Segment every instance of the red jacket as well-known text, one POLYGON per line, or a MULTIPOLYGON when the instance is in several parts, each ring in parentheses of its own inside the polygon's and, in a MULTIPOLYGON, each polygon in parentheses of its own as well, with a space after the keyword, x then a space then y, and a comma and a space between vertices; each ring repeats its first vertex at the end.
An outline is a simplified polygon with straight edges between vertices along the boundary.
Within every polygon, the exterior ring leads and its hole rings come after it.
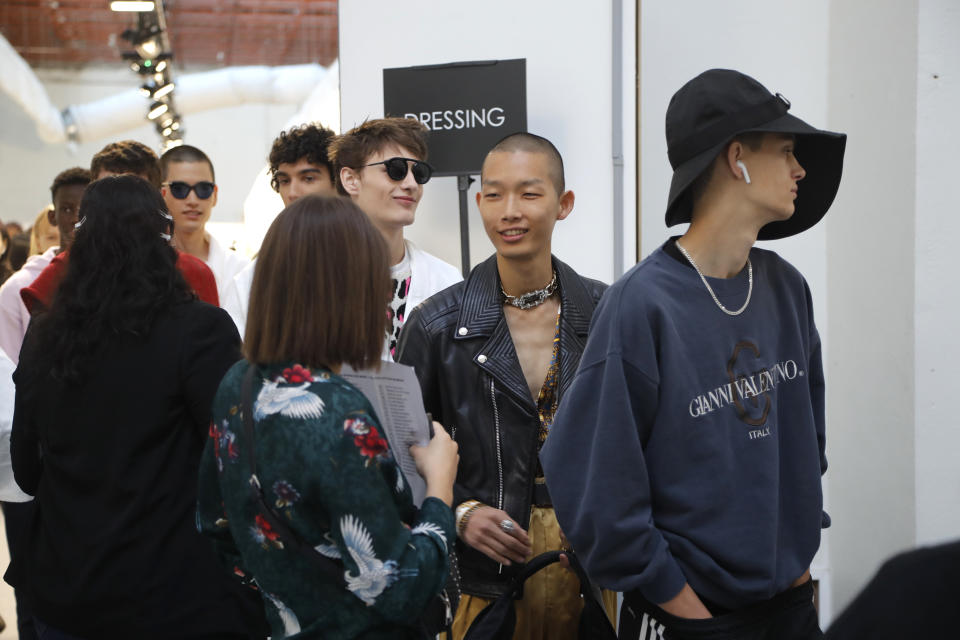
MULTIPOLYGON (((65 275, 69 251, 64 251, 55 256, 51 262, 37 277, 30 286, 21 289, 20 296, 31 315, 46 310, 50 305, 58 287, 65 275)), ((215 306, 219 306, 216 282, 212 272, 207 265, 197 258, 186 253, 178 252, 177 267, 181 272, 188 284, 201 300, 215 306)))

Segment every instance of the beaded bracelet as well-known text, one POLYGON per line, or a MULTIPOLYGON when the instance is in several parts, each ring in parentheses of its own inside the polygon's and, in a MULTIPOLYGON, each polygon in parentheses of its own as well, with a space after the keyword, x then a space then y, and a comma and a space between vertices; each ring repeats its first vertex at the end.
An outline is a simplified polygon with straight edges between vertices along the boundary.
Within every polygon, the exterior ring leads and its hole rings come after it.
POLYGON ((474 512, 484 504, 476 500, 469 500, 460 504, 456 510, 456 520, 455 520, 458 537, 462 538, 468 521, 473 512, 474 512))

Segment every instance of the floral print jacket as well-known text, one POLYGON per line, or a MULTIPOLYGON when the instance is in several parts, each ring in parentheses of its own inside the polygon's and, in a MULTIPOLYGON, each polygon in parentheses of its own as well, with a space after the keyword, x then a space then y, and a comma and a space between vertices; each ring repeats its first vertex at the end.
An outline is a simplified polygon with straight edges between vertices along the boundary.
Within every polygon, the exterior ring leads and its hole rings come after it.
POLYGON ((305 542, 342 565, 347 589, 338 586, 307 558, 285 545, 260 511, 250 486, 249 448, 244 440, 241 400, 241 382, 249 364, 241 360, 225 375, 214 402, 209 437, 201 462, 198 501, 198 529, 212 539, 229 569, 261 592, 274 638, 401 638, 414 635, 411 628, 430 599, 442 589, 448 571, 448 544, 455 538, 452 509, 436 498, 427 498, 418 512, 413 505, 410 489, 392 455, 376 415, 364 395, 345 380, 325 369, 311 370, 295 362, 261 367, 252 387, 257 474, 267 501, 305 542))

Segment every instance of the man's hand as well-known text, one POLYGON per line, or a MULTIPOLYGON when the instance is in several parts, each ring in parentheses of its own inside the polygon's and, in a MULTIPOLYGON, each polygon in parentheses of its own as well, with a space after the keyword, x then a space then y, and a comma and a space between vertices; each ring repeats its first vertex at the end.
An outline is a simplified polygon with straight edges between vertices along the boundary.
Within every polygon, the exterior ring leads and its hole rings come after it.
POLYGON ((527 533, 504 511, 488 506, 481 506, 471 514, 461 537, 469 545, 499 563, 508 566, 514 562, 519 563, 525 562, 532 552, 532 548, 527 533), (510 531, 504 531, 501 524, 504 520, 508 520, 514 524, 510 531))
MULTIPOLYGON (((561 549, 563 551, 571 551, 572 549, 570 544, 562 530, 560 530, 559 535, 560 535, 561 549)), ((564 552, 559 557, 559 565, 570 572, 571 569, 570 563, 568 557, 564 552)))
POLYGON ((791 584, 791 589, 802 585, 811 580, 811 573, 809 569, 807 569, 802 576, 797 579, 791 584))
POLYGON ((689 585, 685 584, 683 588, 677 596, 666 602, 657 605, 668 613, 677 617, 691 619, 705 619, 712 618, 712 615, 689 585))

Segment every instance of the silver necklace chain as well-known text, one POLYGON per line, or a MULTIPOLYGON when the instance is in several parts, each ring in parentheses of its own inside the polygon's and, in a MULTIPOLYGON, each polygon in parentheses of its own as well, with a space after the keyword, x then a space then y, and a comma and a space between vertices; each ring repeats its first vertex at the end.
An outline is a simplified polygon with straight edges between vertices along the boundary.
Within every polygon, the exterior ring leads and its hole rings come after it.
POLYGON ((506 293, 501 284, 501 292, 504 298, 505 303, 520 309, 525 310, 533 308, 541 304, 554 293, 557 287, 557 278, 555 270, 551 281, 543 288, 528 292, 518 296, 512 296, 506 293))
POLYGON ((751 300, 753 285, 753 275, 752 264, 748 255, 747 262, 749 283, 747 297, 742 307, 734 311, 728 310, 720 301, 708 282, 706 278, 690 254, 682 247, 678 241, 675 241, 675 245, 697 272, 707 290, 719 308, 726 314, 732 316, 737 316, 741 314, 745 311, 751 300))

